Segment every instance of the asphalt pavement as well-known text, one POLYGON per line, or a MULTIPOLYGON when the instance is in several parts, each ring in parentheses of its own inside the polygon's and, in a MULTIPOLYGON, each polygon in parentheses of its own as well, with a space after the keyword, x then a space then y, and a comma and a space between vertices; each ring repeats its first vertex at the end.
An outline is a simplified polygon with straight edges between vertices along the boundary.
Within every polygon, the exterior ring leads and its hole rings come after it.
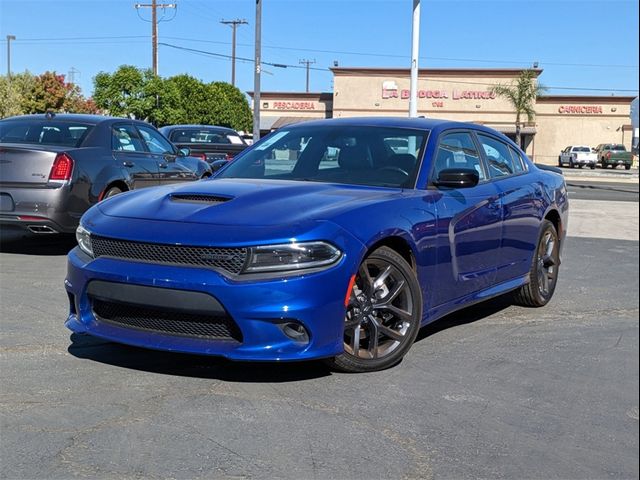
POLYGON ((627 222, 611 223, 612 214, 601 209, 621 202, 576 200, 592 217, 572 214, 556 296, 549 305, 539 310, 512 306, 505 297, 453 314, 425 328, 402 364, 383 372, 353 375, 332 373, 320 363, 288 364, 233 363, 214 358, 148 351, 71 334, 62 326, 67 314, 67 301, 62 282, 66 272, 65 255, 73 241, 44 244, 23 243, 0 252, 0 478, 160 478, 425 479, 526 478, 565 479, 638 478, 639 337, 638 332, 638 242, 627 222), (609 238, 594 238, 603 229, 609 232, 609 238))

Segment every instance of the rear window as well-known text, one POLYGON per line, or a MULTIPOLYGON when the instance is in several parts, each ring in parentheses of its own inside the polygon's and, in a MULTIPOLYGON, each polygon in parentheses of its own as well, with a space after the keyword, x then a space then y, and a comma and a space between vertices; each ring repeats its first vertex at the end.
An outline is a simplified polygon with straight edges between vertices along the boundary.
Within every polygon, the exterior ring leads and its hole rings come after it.
POLYGON ((591 149, 587 147, 575 147, 574 146, 573 151, 578 152, 585 152, 590 153, 591 151, 591 149))
POLYGON ((234 132, 230 132, 222 130, 210 129, 178 129, 171 132, 170 136, 170 140, 175 143, 190 143, 213 144, 230 144, 243 145, 246 143, 239 135, 234 132))
POLYGON ((615 151, 626 151, 626 149, 624 145, 619 144, 611 146, 613 147, 610 148, 615 151))
POLYGON ((94 126, 90 124, 70 122, 66 122, 23 120, 25 121, 12 121, 0 122, 0 143, 38 144, 56 146, 75 147, 79 147, 94 126))

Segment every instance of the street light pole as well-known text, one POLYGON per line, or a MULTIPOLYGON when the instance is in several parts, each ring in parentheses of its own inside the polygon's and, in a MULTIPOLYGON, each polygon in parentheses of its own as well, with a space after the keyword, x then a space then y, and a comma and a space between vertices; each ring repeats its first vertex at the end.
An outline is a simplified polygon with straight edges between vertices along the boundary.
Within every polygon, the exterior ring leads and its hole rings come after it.
POLYGON ((261 22, 262 0, 256 0, 256 11, 255 34, 255 49, 254 92, 254 106, 253 143, 257 142, 260 138, 260 90, 261 56, 261 22))
POLYGON ((418 116, 417 99, 418 69, 419 45, 420 21, 420 0, 413 0, 413 7, 412 38, 412 50, 410 90, 409 111, 409 117, 414 118, 418 116))
POLYGON ((11 41, 16 39, 17 38, 13 35, 8 35, 6 36, 7 44, 7 79, 10 80, 11 74, 11 41))

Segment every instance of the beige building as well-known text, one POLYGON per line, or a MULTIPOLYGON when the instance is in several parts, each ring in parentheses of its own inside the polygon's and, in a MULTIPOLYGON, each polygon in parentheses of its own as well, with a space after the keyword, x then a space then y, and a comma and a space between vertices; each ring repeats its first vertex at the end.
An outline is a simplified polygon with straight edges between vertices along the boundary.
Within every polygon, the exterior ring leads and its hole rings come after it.
MULTIPOLYGON (((386 68, 356 68, 334 67, 334 93, 262 92, 261 97, 261 130, 269 131, 291 123, 310 119, 367 116, 407 116, 409 107, 410 69, 386 68)), ((535 106, 536 116, 531 123, 524 117, 521 130, 525 152, 537 162, 555 164, 560 151, 569 145, 588 145, 594 147, 601 143, 624 143, 630 150, 632 138, 630 119, 630 104, 634 97, 604 96, 558 96, 546 95, 538 98, 535 106)), ((515 135, 515 112, 508 100, 490 93, 491 86, 498 84, 509 85, 519 77, 522 69, 423 69, 419 71, 418 92, 418 113, 422 116, 483 124, 502 132, 513 139, 515 135)), ((543 70, 535 70, 539 77, 543 70)))

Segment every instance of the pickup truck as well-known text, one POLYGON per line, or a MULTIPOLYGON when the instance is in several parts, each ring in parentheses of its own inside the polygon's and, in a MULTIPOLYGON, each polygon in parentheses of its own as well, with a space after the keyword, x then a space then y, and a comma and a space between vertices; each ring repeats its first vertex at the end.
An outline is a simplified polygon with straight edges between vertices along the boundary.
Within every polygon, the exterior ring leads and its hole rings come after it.
POLYGON ((558 158, 558 164, 560 167, 567 165, 571 168, 577 167, 582 169, 585 165, 595 170, 597 159, 597 155, 593 153, 590 147, 586 146, 567 146, 561 153, 558 158))
POLYGON ((623 165, 627 171, 631 168, 633 161, 633 157, 632 153, 627 151, 624 145, 620 144, 601 144, 596 147, 597 162, 604 168, 608 168, 608 166, 615 168, 619 165, 623 165))
POLYGON ((225 127, 205 125, 171 125, 158 129, 175 145, 181 149, 188 148, 190 156, 198 157, 208 162, 214 171, 218 169, 249 146, 235 130, 225 127))

